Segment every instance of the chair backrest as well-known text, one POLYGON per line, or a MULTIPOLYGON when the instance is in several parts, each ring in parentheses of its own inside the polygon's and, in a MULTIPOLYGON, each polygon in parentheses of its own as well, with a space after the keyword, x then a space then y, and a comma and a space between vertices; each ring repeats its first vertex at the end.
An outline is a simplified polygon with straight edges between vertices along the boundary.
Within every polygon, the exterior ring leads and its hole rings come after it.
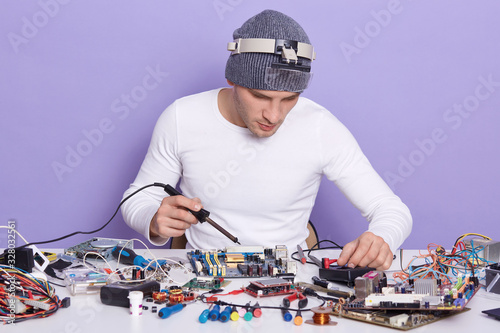
POLYGON ((312 222, 310 221, 309 220, 307 227, 309 231, 309 235, 306 239, 306 243, 309 249, 313 247, 318 241, 319 240, 317 231, 312 222))
POLYGON ((185 249, 187 244, 187 239, 184 233, 182 236, 176 237, 171 238, 170 249, 185 249))

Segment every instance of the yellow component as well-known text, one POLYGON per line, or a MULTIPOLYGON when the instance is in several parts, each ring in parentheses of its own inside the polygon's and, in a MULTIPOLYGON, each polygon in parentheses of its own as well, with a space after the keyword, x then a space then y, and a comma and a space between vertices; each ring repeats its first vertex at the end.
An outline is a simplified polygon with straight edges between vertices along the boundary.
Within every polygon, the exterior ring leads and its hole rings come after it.
POLYGON ((209 275, 213 275, 214 274, 213 271, 214 268, 212 263, 210 259, 210 255, 209 252, 206 252, 205 254, 205 258, 207 262, 207 263, 209 266, 211 274, 209 275))
POLYGON ((213 258, 215 262, 217 269, 217 276, 221 276, 222 275, 222 271, 220 261, 219 263, 217 252, 213 252, 213 258))
POLYGON ((220 265, 220 261, 219 263, 217 252, 213 252, 213 256, 214 260, 217 265, 220 265))
POLYGON ((226 262, 229 263, 233 263, 244 262, 245 260, 244 255, 242 254, 226 254, 226 262))
POLYGON ((46 252, 42 251, 42 254, 45 255, 50 262, 57 260, 57 256, 56 253, 48 252, 46 252))
POLYGON ((457 298, 458 291, 463 285, 462 278, 460 275, 457 279, 457 282, 450 292, 450 294, 454 297, 452 298, 457 298))

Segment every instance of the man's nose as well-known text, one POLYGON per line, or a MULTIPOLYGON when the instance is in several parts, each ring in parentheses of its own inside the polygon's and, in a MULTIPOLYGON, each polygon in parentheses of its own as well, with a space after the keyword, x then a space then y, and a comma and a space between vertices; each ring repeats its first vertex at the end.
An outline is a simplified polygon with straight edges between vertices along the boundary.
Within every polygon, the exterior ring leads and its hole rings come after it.
POLYGON ((269 123, 274 124, 275 124, 279 121, 281 113, 280 103, 278 102, 270 102, 267 106, 265 110, 263 112, 263 116, 269 123))

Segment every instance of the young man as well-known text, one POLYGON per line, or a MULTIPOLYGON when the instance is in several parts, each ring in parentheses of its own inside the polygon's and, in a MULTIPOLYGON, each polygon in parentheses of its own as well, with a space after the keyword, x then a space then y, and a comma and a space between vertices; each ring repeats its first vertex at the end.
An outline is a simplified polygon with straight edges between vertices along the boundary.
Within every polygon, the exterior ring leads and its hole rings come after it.
POLYGON ((410 212, 373 169, 349 131, 325 108, 299 95, 307 86, 311 76, 311 63, 315 56, 308 37, 299 24, 289 17, 279 12, 267 10, 249 19, 233 33, 234 41, 227 46, 232 51, 226 66, 226 77, 230 87, 218 89, 179 99, 166 109, 157 122, 148 152, 135 181, 125 193, 125 197, 144 185, 160 182, 175 186, 179 181, 183 196, 166 196, 161 188, 149 188, 132 197, 121 208, 127 224, 147 237, 155 245, 165 244, 169 238, 186 234, 190 246, 199 249, 220 248, 234 244, 208 223, 199 224, 196 219, 187 209, 197 211, 205 206, 211 213, 210 217, 238 238, 242 245, 260 245, 271 246, 282 244, 293 250, 298 243, 304 247, 307 234, 307 225, 323 174, 334 182, 370 223, 367 231, 345 246, 338 261, 339 265, 364 266, 387 269, 392 261, 392 254, 410 233, 412 224, 410 212))

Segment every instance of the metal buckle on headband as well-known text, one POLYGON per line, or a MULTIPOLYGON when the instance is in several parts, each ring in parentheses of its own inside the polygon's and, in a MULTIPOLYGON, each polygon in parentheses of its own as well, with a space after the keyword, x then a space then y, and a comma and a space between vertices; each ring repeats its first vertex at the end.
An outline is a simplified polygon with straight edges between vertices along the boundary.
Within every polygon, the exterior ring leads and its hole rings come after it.
MULTIPOLYGON (((236 54, 253 52, 254 53, 269 53, 282 55, 283 46, 286 44, 286 49, 293 49, 296 57, 306 58, 313 61, 316 57, 313 46, 310 44, 289 40, 258 38, 240 38, 228 43, 227 49, 232 52, 233 55, 236 54)), ((286 57, 294 57, 286 51, 286 57)))

